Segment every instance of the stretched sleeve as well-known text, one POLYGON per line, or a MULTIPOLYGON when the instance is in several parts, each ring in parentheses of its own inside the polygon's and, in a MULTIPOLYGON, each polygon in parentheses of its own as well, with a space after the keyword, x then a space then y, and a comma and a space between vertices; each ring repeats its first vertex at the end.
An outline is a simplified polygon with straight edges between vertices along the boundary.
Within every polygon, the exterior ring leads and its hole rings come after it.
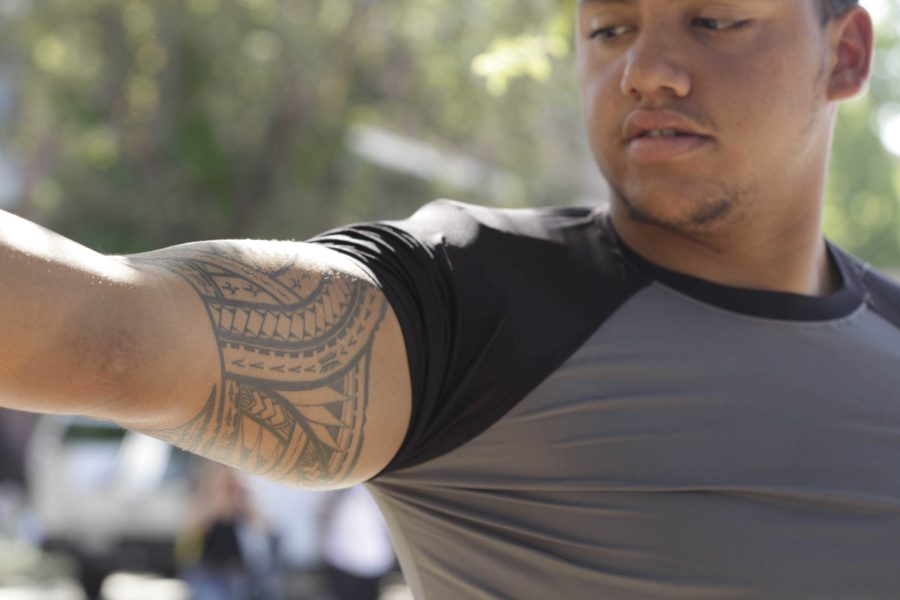
POLYGON ((433 459, 465 443, 492 425, 566 359, 599 324, 604 302, 597 300, 597 265, 582 257, 595 254, 578 240, 590 239, 591 222, 578 212, 546 214, 535 210, 506 212, 441 200, 427 205, 407 220, 358 224, 327 232, 310 240, 349 256, 370 272, 382 288, 400 322, 406 345, 412 389, 412 414, 408 432, 398 453, 382 474, 390 473, 433 459))

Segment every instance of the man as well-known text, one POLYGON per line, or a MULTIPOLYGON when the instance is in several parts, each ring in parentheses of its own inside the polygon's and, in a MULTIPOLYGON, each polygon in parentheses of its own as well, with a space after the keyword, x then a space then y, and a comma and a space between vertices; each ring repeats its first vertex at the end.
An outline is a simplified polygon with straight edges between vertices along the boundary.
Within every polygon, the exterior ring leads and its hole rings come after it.
POLYGON ((582 0, 579 5, 578 56, 587 131, 597 162, 616 192, 611 209, 492 210, 449 202, 432 203, 407 221, 358 225, 327 233, 307 243, 222 242, 194 244, 128 257, 102 257, 10 216, 3 221, 0 376, 5 404, 32 411, 77 412, 114 421, 276 480, 308 487, 338 487, 371 480, 414 594, 424 598, 894 598, 900 588, 900 289, 821 239, 821 203, 837 102, 858 93, 869 75, 873 25, 863 8, 841 0, 582 0))

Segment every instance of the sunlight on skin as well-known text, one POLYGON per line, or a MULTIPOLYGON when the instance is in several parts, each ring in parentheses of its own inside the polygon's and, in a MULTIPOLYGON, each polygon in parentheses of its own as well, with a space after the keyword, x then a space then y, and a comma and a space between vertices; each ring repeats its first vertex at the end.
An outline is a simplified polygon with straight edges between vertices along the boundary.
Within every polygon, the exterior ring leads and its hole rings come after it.
POLYGON ((38 225, 10 214, 4 214, 0 220, 0 239, 10 247, 18 249, 16 255, 10 254, 9 259, 15 258, 30 261, 47 262, 52 259, 56 266, 64 266, 95 273, 98 282, 105 281, 112 283, 131 283, 134 278, 134 272, 130 267, 112 257, 105 257, 87 248, 63 238, 38 225))

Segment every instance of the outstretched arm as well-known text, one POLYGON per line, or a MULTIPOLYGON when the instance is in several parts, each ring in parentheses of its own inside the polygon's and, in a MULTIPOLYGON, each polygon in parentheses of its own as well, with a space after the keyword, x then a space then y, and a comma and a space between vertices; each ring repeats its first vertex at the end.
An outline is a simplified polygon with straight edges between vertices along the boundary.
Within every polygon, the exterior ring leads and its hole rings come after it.
POLYGON ((75 413, 111 420, 166 440, 197 453, 279 481, 310 487, 339 487, 365 480, 380 471, 392 458, 405 435, 410 409, 408 370, 402 337, 395 317, 382 292, 353 261, 319 246, 292 242, 216 242, 191 244, 129 257, 105 257, 11 215, 0 213, 0 315, 0 403, 28 411, 75 413))

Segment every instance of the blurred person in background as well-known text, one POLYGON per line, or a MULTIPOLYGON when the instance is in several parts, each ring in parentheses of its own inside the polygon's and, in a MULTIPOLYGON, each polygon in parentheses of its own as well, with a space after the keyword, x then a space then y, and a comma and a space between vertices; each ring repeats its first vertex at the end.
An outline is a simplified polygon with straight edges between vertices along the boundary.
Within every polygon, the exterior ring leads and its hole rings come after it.
POLYGON ((35 426, 37 415, 15 411, 0 409, 0 535, 14 533, 16 537, 35 545, 39 545, 41 538, 41 527, 29 507, 25 471, 25 461, 26 447, 35 426))
POLYGON ((578 59, 587 135, 597 163, 614 191, 611 208, 500 210, 445 201, 428 205, 407 220, 346 226, 304 242, 226 241, 189 244, 138 255, 104 256, 9 214, 0 218, 0 396, 5 405, 24 410, 81 413, 121 424, 270 479, 310 489, 338 489, 367 481, 386 518, 413 594, 430 598, 895 598, 900 581, 894 558, 900 553, 900 427, 900 287, 822 238, 822 200, 838 103, 860 92, 869 76, 873 48, 872 19, 853 0, 584 0, 578 4, 578 59))
POLYGON ((0 586, 14 582, 24 584, 38 573, 46 579, 57 576, 73 576, 75 570, 70 563, 48 560, 49 556, 39 550, 45 538, 45 531, 42 523, 34 511, 29 498, 25 465, 26 447, 35 425, 37 415, 0 409, 0 586))
POLYGON ((13 482, 20 485, 25 486, 25 455, 28 442, 37 422, 37 415, 15 411, 0 409, 0 482, 4 481, 13 482))
POLYGON ((329 494, 322 522, 322 547, 335 600, 378 600, 382 581, 395 565, 396 561, 387 528, 376 504, 361 485, 329 494))
POLYGON ((189 526, 179 543, 181 559, 186 565, 183 577, 189 585, 193 600, 273 600, 275 592, 272 579, 274 567, 274 537, 267 524, 255 509, 244 484, 238 474, 232 468, 210 463, 197 474, 193 510, 189 526))
POLYGON ((278 594, 283 598, 319 598, 327 595, 327 582, 323 574, 320 522, 324 504, 328 501, 329 492, 318 492, 290 487, 257 477, 245 476, 245 484, 253 503, 264 518, 271 526, 276 538, 275 557, 278 594))

